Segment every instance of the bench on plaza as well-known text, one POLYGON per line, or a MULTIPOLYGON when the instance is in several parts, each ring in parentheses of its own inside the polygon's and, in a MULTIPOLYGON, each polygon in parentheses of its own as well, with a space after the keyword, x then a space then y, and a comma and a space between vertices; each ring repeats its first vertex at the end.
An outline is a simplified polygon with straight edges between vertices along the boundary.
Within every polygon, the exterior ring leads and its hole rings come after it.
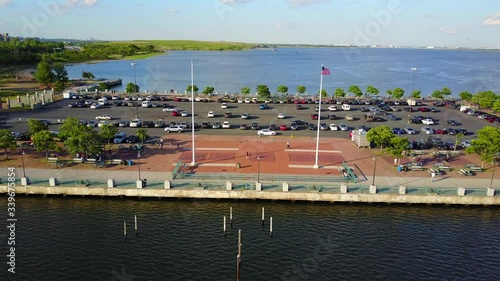
POLYGON ((58 158, 56 157, 48 157, 47 160, 47 164, 49 164, 54 168, 56 167, 59 162, 58 158))
POLYGON ((450 151, 449 150, 448 155, 453 156, 455 157, 460 156, 460 151, 450 151))
POLYGON ((443 172, 439 169, 435 168, 431 168, 427 171, 431 174, 434 173, 437 175, 441 175, 442 173, 443 172))
POLYGON ((72 163, 77 163, 75 164, 83 163, 83 162, 82 158, 73 158, 72 161, 72 163))
POLYGON ((108 163, 106 164, 117 165, 124 165, 125 163, 125 161, 121 159, 113 159, 105 161, 108 163))
POLYGON ((414 166, 410 166, 410 169, 413 171, 422 171, 424 170, 423 166, 416 165, 414 166))
POLYGON ((466 169, 461 169, 457 172, 461 175, 464 176, 473 176, 474 174, 470 171, 466 169))
POLYGON ((465 164, 464 167, 467 168, 475 167, 476 165, 477 164, 470 163, 469 164, 465 164))
POLYGON ((89 164, 94 164, 96 163, 96 159, 94 158, 87 158, 89 159, 84 159, 86 160, 82 163, 89 164))
POLYGON ((475 172, 483 172, 483 169, 481 167, 477 166, 473 166, 469 168, 470 171, 475 172))
POLYGON ((412 157, 414 155, 424 155, 426 154, 425 151, 421 150, 415 150, 411 153, 412 157))

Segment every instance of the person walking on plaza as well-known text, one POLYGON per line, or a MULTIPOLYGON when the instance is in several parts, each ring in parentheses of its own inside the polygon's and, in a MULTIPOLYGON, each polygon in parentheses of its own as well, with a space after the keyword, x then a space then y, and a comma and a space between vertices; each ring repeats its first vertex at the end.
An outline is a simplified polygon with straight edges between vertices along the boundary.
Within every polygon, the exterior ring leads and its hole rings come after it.
POLYGON ((249 154, 250 153, 246 152, 246 160, 249 160, 249 154))
POLYGON ((435 172, 432 172, 431 175, 431 179, 433 183, 435 180, 435 176, 436 176, 435 172))
POLYGON ((164 148, 163 147, 163 139, 161 138, 160 137, 159 144, 160 149, 164 148))
POLYGON ((287 140, 287 149, 291 149, 290 144, 289 140, 288 142, 287 140))

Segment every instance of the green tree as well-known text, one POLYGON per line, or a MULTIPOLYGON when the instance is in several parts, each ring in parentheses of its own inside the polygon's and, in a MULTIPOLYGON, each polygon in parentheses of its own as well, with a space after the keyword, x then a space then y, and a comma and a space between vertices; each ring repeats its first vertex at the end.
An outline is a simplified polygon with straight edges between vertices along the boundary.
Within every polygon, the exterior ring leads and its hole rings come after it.
POLYGON ((336 88, 334 93, 335 97, 345 97, 346 93, 345 92, 342 88, 336 88))
MULTIPOLYGON (((324 89, 322 89, 321 92, 321 97, 327 97, 328 95, 327 91, 324 89)), ((318 92, 318 96, 319 98, 319 94, 318 92)))
POLYGON ((186 91, 190 93, 192 90, 193 88, 193 92, 196 93, 200 90, 199 89, 196 85, 188 85, 186 89, 186 91))
POLYGON ((492 162, 494 158, 494 155, 500 152, 500 129, 491 126, 487 126, 482 129, 478 130, 477 134, 477 138, 471 141, 471 145, 465 150, 467 154, 475 153, 479 155, 482 161, 492 162))
POLYGON ((420 99, 421 97, 421 91, 419 90, 414 90, 412 93, 412 98, 415 99, 420 99))
POLYGON ((55 77, 53 71, 52 73, 52 68, 49 62, 45 61, 42 61, 38 63, 36 73, 35 71, 34 76, 38 83, 39 83, 45 86, 45 87, 49 87, 50 83, 54 82, 55 77))
POLYGON ((268 99, 270 96, 270 91, 267 85, 259 84, 256 89, 257 91, 258 96, 264 99, 268 99))
POLYGON ((451 89, 447 88, 448 87, 443 87, 441 91, 441 92, 443 96, 443 97, 447 97, 451 96, 452 92, 451 89))
POLYGON ((0 132, 0 149, 4 149, 5 160, 7 160, 7 150, 11 150, 12 151, 16 149, 17 147, 17 143, 15 138, 11 133, 11 132, 5 129, 1 129, 0 132))
POLYGON ((111 124, 106 124, 101 127, 100 136, 103 140, 107 140, 108 148, 110 148, 110 140, 118 133, 119 129, 113 125, 111 124))
POLYGON ((202 92, 202 94, 209 95, 210 95, 214 92, 215 88, 210 86, 206 86, 206 87, 202 92))
POLYGON ((306 87, 302 85, 298 85, 300 86, 297 86, 297 92, 302 95, 303 94, 306 92, 306 87))
POLYGON ((52 132, 51 134, 48 130, 42 130, 37 132, 32 135, 33 143, 35 147, 37 152, 41 152, 45 151, 46 157, 48 157, 48 151, 56 149, 57 147, 56 141, 54 140, 55 136, 52 132))
POLYGON ((92 128, 87 126, 83 126, 82 129, 70 137, 65 141, 65 145, 69 153, 74 155, 78 153, 85 153, 88 155, 94 155, 100 153, 102 149, 102 140, 98 132, 92 128))
POLYGON ((466 101, 470 102, 473 96, 470 92, 466 91, 464 91, 459 94, 460 98, 464 101, 466 101))
POLYGON ((91 72, 87 72, 83 71, 82 73, 82 77, 83 79, 87 79, 91 80, 95 78, 95 77, 91 72))
POLYGON ((456 151, 457 148, 460 143, 460 142, 464 135, 463 133, 457 133, 455 136, 455 143, 454 150, 456 151))
POLYGON ((65 84, 69 81, 67 69, 66 71, 64 64, 60 62, 57 62, 53 64, 52 69, 54 73, 55 81, 59 81, 65 84))
POLYGON ((283 95, 284 94, 288 93, 288 87, 284 85, 280 85, 279 87, 278 85, 277 92, 283 95))
POLYGON ((139 92, 139 86, 133 83, 128 83, 126 86, 126 93, 135 93, 139 92))
POLYGON ((386 91, 387 96, 390 98, 394 97, 393 96, 393 91, 389 89, 386 91))
POLYGON ((373 96, 378 96, 379 94, 379 90, 376 88, 370 85, 369 85, 366 90, 366 94, 367 93, 373 96))
POLYGON ((389 146, 391 142, 391 139, 395 137, 395 136, 391 128, 387 126, 378 126, 368 131, 367 136, 368 141, 373 142, 376 146, 380 146, 382 150, 385 147, 389 146))
POLYGON ((29 136, 33 136, 36 133, 43 130, 48 130, 48 125, 40 120, 36 119, 29 119, 28 121, 28 125, 29 129, 28 132, 29 136))
POLYGON ((497 100, 493 105, 492 110, 497 113, 500 113, 500 100, 497 100))
POLYGON ((136 134, 139 139, 140 141, 141 139, 141 143, 144 144, 144 141, 149 138, 149 137, 148 133, 146 129, 142 129, 142 128, 136 131, 138 132, 136 134))
POLYGON ((98 90, 102 92, 103 91, 104 91, 108 89, 108 87, 106 83, 102 83, 102 82, 98 84, 98 90))
POLYGON ((500 95, 498 95, 491 91, 486 91, 482 92, 479 92, 475 94, 472 98, 472 102, 479 105, 482 108, 492 108, 494 103, 498 100, 500 99, 500 95))
POLYGON ((435 90, 431 95, 434 99, 443 99, 444 97, 444 96, 443 92, 439 90, 435 90))
POLYGON ((359 86, 355 85, 351 85, 348 90, 348 92, 352 93, 353 95, 357 97, 361 97, 363 95, 362 91, 359 86))
POLYGON ((77 135, 79 132, 87 129, 87 126, 81 123, 77 118, 73 117, 68 117, 70 118, 65 119, 63 123, 59 129, 59 138, 63 139, 64 140, 68 139, 70 137, 77 135))
POLYGON ((242 87, 241 89, 241 93, 246 96, 250 94, 251 90, 249 87, 242 87))
POLYGON ((389 145, 386 150, 394 157, 398 159, 398 165, 400 164, 400 160, 403 156, 403 152, 407 150, 409 145, 409 141, 407 137, 399 138, 401 137, 394 136, 394 137, 390 139, 390 141, 389 145))
POLYGON ((396 89, 392 90, 392 96, 396 99, 400 99, 404 96, 405 92, 402 88, 394 88, 396 89))

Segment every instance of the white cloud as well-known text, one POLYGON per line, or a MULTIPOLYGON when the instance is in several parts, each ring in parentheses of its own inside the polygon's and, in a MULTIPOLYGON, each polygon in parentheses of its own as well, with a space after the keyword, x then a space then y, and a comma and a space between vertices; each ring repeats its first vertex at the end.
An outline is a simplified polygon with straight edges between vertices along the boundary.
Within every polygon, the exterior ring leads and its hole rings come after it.
POLYGON ((10 3, 12 1, 10 0, 0 0, 0 6, 6 5, 10 3))
POLYGON ((483 25, 500 25, 500 12, 497 12, 495 15, 488 17, 483 21, 483 25))
POLYGON ((327 3, 331 1, 332 0, 288 0, 287 2, 293 7, 295 7, 307 5, 323 3, 327 3))
POLYGON ((454 28, 447 26, 442 26, 438 28, 439 31, 449 34, 456 34, 458 31, 454 28))
POLYGON ((234 5, 248 3, 254 1, 252 0, 219 0, 222 4, 229 5, 234 5))
POLYGON ((86 6, 90 6, 88 7, 95 5, 97 2, 97 0, 83 0, 83 1, 82 5, 86 6))
POLYGON ((272 27, 277 30, 292 30, 298 28, 298 26, 294 23, 277 23, 272 27))
POLYGON ((176 14, 181 13, 177 10, 173 9, 169 9, 168 12, 168 13, 172 14, 176 14))
POLYGON ((67 0, 62 6, 66 8, 72 8, 78 6, 91 7, 95 5, 96 5, 98 0, 67 0))

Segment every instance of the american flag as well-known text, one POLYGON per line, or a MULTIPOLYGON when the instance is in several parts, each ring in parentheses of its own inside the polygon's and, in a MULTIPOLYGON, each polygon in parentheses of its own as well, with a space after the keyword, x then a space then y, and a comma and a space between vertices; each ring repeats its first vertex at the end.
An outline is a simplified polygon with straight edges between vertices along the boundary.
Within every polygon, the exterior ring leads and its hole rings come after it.
POLYGON ((330 75, 330 70, 329 69, 324 67, 323 65, 322 68, 322 75, 330 75))

